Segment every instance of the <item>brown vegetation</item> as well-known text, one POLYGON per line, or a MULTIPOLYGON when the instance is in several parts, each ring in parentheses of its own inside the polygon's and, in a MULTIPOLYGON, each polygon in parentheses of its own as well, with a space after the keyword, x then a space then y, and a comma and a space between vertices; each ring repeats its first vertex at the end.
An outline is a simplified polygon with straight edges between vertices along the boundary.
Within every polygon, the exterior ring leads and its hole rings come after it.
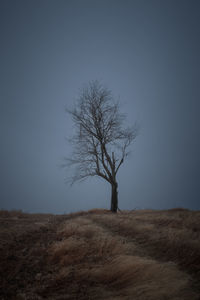
POLYGON ((200 297, 200 212, 181 209, 176 209, 165 211, 142 210, 138 211, 124 211, 116 215, 104 210, 97 210, 60 216, 46 215, 33 215, 25 214, 19 211, 11 212, 4 211, 0 212, 0 234, 1 244, 0 253, 1 257, 0 268, 0 299, 57 299, 102 299, 168 300, 188 299, 196 300, 200 297))

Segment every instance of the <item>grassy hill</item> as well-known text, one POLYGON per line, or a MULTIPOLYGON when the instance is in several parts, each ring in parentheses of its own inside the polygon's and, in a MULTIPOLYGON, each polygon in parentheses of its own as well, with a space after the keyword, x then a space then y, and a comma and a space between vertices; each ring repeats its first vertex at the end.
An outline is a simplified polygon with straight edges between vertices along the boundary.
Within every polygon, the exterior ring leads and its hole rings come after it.
POLYGON ((72 299, 86 300, 90 299, 117 300, 131 299, 138 300, 196 300, 200 299, 200 211, 191 211, 183 209, 174 209, 165 211, 146 210, 130 211, 122 211, 117 214, 113 214, 105 210, 95 210, 64 215, 27 214, 16 211, 0 211, 0 299, 13 299, 26 300, 53 299, 57 300, 72 299))

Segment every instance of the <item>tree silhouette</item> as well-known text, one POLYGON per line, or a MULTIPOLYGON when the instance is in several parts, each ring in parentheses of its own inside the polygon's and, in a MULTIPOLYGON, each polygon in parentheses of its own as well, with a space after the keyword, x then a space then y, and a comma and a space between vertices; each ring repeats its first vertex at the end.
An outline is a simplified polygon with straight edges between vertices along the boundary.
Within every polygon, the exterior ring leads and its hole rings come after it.
POLYGON ((73 152, 71 158, 67 158, 67 166, 72 165, 76 166, 75 173, 70 179, 71 183, 83 180, 91 176, 98 176, 110 183, 112 192, 111 197, 111 212, 117 212, 118 208, 118 185, 116 177, 120 167, 129 153, 127 150, 131 143, 137 137, 137 126, 130 128, 123 128, 124 115, 119 112, 119 105, 113 101, 113 98, 110 90, 101 85, 97 80, 89 83, 87 87, 82 89, 76 106, 72 110, 66 109, 66 110, 72 117, 75 127, 75 133, 71 141, 73 145, 73 152))

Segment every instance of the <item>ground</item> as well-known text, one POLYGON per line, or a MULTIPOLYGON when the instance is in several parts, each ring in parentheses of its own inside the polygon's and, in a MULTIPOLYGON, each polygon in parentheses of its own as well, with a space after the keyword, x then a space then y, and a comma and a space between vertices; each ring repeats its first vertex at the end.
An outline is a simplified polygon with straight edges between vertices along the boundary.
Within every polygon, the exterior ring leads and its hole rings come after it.
POLYGON ((17 211, 0 211, 0 300, 12 299, 27 300, 53 299, 58 300, 71 299, 86 300, 90 299, 115 300, 131 299, 138 300, 200 300, 200 211, 191 211, 184 209, 173 209, 164 211, 147 210, 124 211, 114 214, 104 210, 95 210, 65 215, 29 214, 17 211))

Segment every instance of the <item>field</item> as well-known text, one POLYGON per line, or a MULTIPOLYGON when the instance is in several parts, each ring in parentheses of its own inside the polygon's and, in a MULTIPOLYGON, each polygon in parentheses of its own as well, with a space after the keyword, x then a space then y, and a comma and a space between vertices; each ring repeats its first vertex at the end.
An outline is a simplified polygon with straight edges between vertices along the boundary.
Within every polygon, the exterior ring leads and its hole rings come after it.
POLYGON ((67 215, 27 214, 20 211, 0 211, 0 299, 33 300, 48 299, 63 300, 67 299, 90 300, 100 299, 105 300, 187 300, 200 300, 200 211, 190 211, 182 208, 163 211, 149 210, 121 211, 117 215, 105 210, 93 210, 86 212, 80 212, 67 215))

